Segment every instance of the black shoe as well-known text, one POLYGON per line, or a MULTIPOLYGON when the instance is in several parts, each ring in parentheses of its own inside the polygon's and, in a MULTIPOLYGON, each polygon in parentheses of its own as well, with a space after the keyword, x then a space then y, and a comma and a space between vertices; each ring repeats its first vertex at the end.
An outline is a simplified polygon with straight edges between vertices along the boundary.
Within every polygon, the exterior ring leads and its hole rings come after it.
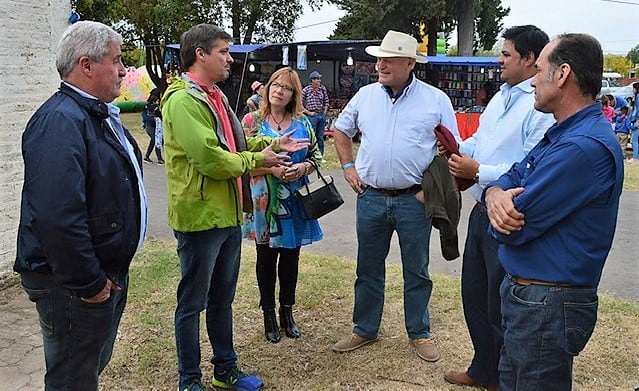
POLYGON ((279 328, 277 324, 277 318, 276 320, 275 309, 271 310, 264 310, 264 327, 266 339, 270 342, 275 343, 279 342, 281 340, 281 336, 279 328))
POLYGON ((144 162, 149 163, 153 163, 153 161, 148 157, 144 157, 143 160, 144 162))
POLYGON ((287 337, 292 338, 300 338, 301 333, 298 327, 293 318, 292 310, 292 306, 286 306, 284 305, 279 308, 280 322, 281 326, 284 330, 287 337))
POLYGON ((164 160, 158 160, 157 164, 159 165, 163 165, 165 164, 164 160))

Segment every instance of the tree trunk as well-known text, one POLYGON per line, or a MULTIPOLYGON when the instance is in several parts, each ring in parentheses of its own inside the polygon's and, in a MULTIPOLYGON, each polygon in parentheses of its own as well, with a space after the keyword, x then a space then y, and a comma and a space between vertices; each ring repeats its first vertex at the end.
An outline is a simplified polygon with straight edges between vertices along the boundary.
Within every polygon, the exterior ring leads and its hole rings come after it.
POLYGON ((473 56, 474 32, 475 4, 474 0, 462 0, 458 18, 458 56, 473 56))
POLYGON ((158 44, 153 45, 146 45, 146 62, 145 66, 150 79, 161 92, 165 91, 168 85, 164 73, 164 57, 163 48, 158 44), (160 74, 157 74, 159 70, 160 74))
POLYGON ((242 42, 240 35, 240 15, 241 9, 239 0, 233 0, 231 6, 232 31, 233 39, 233 44, 245 44, 248 42, 242 42))
POLYGON ((438 18, 430 18, 427 23, 428 46, 427 48, 428 52, 428 56, 435 56, 437 53, 437 35, 439 28, 440 23, 438 18))

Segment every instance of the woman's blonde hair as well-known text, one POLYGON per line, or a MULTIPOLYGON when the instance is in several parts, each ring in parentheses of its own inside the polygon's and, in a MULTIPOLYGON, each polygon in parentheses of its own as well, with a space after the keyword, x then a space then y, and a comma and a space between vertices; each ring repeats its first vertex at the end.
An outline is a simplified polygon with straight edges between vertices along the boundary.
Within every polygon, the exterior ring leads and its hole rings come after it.
POLYGON ((271 105, 269 99, 271 85, 275 81, 281 78, 287 79, 290 83, 294 90, 292 94, 290 102, 286 106, 286 111, 292 114, 292 117, 297 118, 303 114, 303 108, 301 99, 302 85, 298 73, 290 67, 284 67, 274 72, 265 86, 265 94, 259 106, 259 115, 262 119, 266 119, 271 113, 271 105))

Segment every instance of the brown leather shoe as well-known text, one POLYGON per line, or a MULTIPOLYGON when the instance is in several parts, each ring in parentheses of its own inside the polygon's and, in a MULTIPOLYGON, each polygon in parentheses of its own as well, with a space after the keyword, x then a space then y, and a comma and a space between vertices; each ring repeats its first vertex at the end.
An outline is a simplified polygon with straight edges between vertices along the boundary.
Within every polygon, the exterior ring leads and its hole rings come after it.
POLYGON ((440 354, 432 338, 411 339, 411 343, 415 348, 417 356, 426 361, 431 362, 437 362, 440 358, 440 354))
POLYGON ((372 339, 367 339, 353 333, 343 338, 333 345, 332 350, 336 352, 349 352, 357 349, 370 343, 375 342, 378 338, 372 339))
POLYGON ((458 385, 474 386, 475 387, 481 386, 480 384, 470 377, 466 371, 448 371, 444 376, 444 378, 447 382, 458 385))
POLYGON ((462 385, 476 387, 480 387, 485 388, 489 391, 498 391, 498 385, 492 385, 490 386, 481 384, 476 381, 470 377, 466 371, 448 371, 444 376, 444 378, 447 382, 458 385, 462 385))

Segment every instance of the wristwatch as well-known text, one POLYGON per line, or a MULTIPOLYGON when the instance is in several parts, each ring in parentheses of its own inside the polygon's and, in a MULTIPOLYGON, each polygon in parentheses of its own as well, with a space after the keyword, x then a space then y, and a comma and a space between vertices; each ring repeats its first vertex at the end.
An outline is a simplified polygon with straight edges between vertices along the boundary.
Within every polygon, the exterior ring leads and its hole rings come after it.
POLYGON ((474 177, 474 181, 475 183, 479 183, 479 166, 477 170, 477 171, 474 177))

